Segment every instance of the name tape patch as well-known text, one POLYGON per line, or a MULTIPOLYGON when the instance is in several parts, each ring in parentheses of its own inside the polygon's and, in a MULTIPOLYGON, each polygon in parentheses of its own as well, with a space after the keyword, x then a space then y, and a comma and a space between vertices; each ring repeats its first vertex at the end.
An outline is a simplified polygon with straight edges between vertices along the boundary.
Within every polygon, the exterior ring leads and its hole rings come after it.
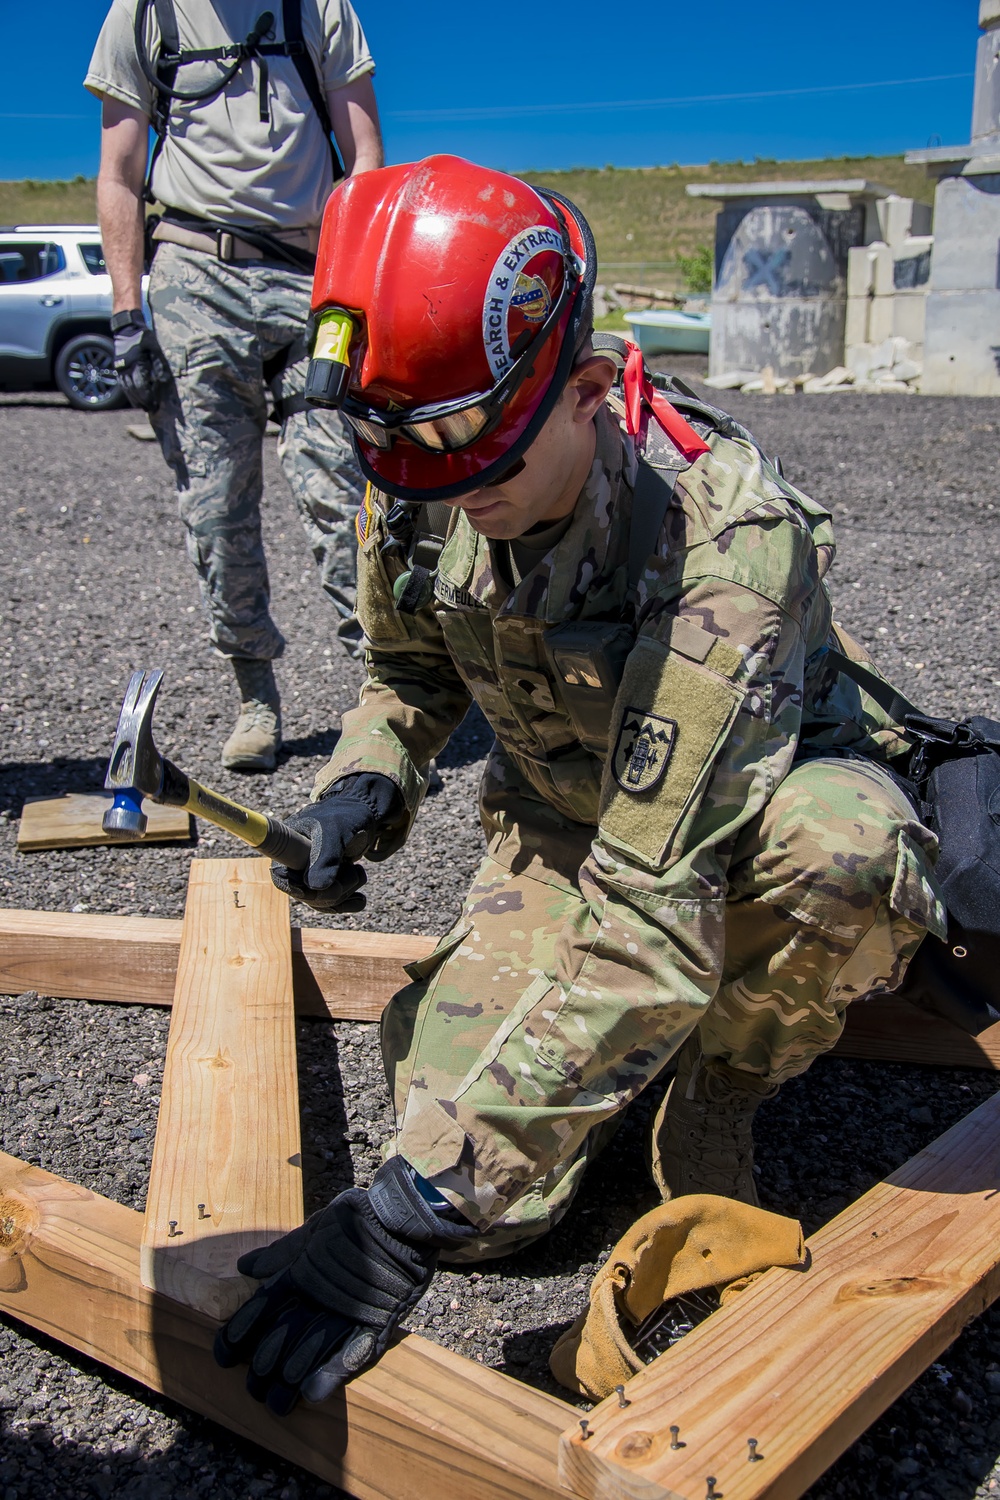
POLYGON ((660 781, 667 767, 675 743, 677 728, 676 721, 628 706, 624 712, 613 755, 612 769, 616 782, 627 792, 636 793, 648 791, 660 781))

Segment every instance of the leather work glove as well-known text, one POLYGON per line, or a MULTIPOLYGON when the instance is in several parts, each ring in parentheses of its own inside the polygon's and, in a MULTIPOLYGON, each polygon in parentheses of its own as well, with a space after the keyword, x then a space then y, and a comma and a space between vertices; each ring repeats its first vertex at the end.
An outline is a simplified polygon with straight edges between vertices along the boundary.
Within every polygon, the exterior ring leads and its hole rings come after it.
POLYGON ((163 388, 169 381, 169 372, 154 333, 147 325, 140 308, 116 314, 111 318, 111 329, 114 340, 114 366, 122 390, 132 406, 150 412, 159 406, 163 388))
POLYGON ((357 862, 371 849, 379 834, 398 824, 405 812, 402 795, 393 781, 377 772, 347 776, 319 801, 310 804, 286 820, 289 826, 310 839, 312 847, 311 859, 306 871, 297 871, 272 863, 271 878, 280 890, 322 912, 363 910, 367 902, 360 890, 368 876, 357 862))
POLYGON ((398 1155, 381 1166, 368 1190, 353 1188, 343 1192, 302 1226, 265 1247, 245 1254, 236 1262, 241 1273, 265 1281, 215 1336, 214 1359, 225 1368, 248 1362, 247 1390, 278 1416, 287 1415, 301 1398, 320 1403, 383 1355, 400 1321, 429 1286, 441 1248, 458 1245, 477 1234, 476 1228, 447 1204, 436 1210, 420 1192, 414 1170, 398 1155))

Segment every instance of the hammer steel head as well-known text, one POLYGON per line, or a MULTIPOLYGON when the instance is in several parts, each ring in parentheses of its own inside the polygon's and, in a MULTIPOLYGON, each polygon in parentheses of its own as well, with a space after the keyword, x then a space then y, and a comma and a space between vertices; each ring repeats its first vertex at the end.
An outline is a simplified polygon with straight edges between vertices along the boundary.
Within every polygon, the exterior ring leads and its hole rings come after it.
POLYGON ((132 674, 123 701, 104 786, 116 794, 113 806, 105 813, 102 824, 104 831, 122 841, 140 838, 145 831, 147 819, 140 809, 142 796, 158 799, 162 789, 163 761, 153 742, 151 723, 156 698, 163 676, 162 670, 144 669, 132 674))

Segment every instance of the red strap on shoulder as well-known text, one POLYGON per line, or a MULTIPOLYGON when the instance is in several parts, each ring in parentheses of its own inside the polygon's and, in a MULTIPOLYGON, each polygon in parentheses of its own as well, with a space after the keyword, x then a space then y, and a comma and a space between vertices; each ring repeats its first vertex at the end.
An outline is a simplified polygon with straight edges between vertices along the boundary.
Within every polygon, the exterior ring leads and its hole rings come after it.
POLYGON ((641 352, 637 346, 626 341, 629 352, 624 371, 623 384, 627 433, 634 436, 639 433, 644 408, 650 412, 677 449, 691 462, 710 451, 709 446, 654 386, 646 370, 641 352))

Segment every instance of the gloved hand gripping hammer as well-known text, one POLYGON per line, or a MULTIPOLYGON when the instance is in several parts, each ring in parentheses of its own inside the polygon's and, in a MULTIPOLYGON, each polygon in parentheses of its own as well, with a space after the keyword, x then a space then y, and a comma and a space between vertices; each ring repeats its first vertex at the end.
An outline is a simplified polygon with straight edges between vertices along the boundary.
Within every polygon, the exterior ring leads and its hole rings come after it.
POLYGON ((268 814, 256 812, 200 785, 159 753, 152 738, 151 723, 155 700, 164 674, 160 670, 141 670, 132 674, 124 698, 104 787, 114 793, 113 805, 103 816, 103 830, 116 841, 127 842, 141 838, 148 822, 140 807, 144 796, 159 803, 182 808, 216 824, 288 868, 302 870, 310 864, 311 841, 268 814))

